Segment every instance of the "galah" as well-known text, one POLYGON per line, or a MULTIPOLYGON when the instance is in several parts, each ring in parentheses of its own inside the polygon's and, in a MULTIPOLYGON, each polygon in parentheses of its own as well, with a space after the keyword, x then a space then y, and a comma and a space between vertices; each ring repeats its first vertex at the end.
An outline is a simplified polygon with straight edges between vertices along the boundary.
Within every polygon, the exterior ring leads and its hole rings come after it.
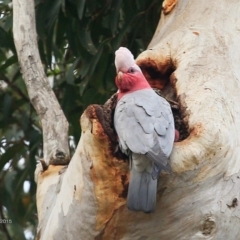
POLYGON ((153 212, 156 206, 157 184, 158 175, 162 170, 171 171, 168 158, 171 153, 173 146, 175 134, 174 121, 171 109, 169 104, 166 100, 155 93, 152 89, 142 73, 140 67, 136 64, 132 54, 127 48, 121 47, 115 52, 115 63, 117 74, 115 81, 118 88, 118 100, 114 115, 114 126, 118 136, 120 150, 129 156, 130 168, 130 177, 127 201, 127 205, 130 210, 149 212, 153 212))

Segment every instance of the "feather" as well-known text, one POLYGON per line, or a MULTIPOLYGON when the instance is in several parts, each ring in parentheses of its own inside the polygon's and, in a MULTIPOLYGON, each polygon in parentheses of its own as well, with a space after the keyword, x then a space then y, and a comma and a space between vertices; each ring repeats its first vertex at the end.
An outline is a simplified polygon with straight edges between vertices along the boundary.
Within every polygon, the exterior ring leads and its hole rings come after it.
POLYGON ((147 102, 150 100, 154 108, 157 109, 162 105, 162 98, 156 94, 151 88, 146 90, 142 90, 136 91, 130 94, 125 95, 122 99, 120 99, 115 110, 114 121, 114 125, 116 130, 118 134, 119 139, 122 139, 130 149, 132 152, 145 154, 150 151, 156 146, 161 147, 164 154, 165 154, 168 158, 171 152, 174 140, 174 122, 172 114, 168 111, 170 107, 169 105, 164 105, 164 108, 160 111, 165 113, 158 117, 158 111, 152 111, 152 115, 146 114, 146 109, 148 105, 144 105, 145 109, 143 106, 136 105, 136 100, 139 102, 147 102))
POLYGON ((115 63, 117 72, 121 71, 121 77, 116 83, 120 90, 118 94, 118 101, 114 115, 114 124, 119 140, 119 147, 125 154, 129 155, 130 163, 130 180, 127 201, 127 205, 130 210, 149 212, 154 211, 156 203, 157 183, 158 176, 161 170, 171 171, 168 158, 172 150, 175 134, 174 121, 170 106, 166 100, 155 93, 150 87, 145 78, 142 74, 140 69, 135 63, 133 56, 129 50, 121 47, 116 52, 115 63), (134 67, 133 72, 129 71, 130 67, 134 67), (134 72, 136 68, 138 72, 134 72))
POLYGON ((123 72, 127 72, 129 68, 134 67, 141 71, 141 69, 137 66, 135 62, 134 57, 130 51, 126 48, 124 47, 120 47, 115 53, 115 64, 117 72, 121 71, 123 72))
MULTIPOLYGON (((137 171, 135 167, 131 167, 130 174, 130 180, 128 193, 127 200, 127 205, 130 210, 139 211, 143 211, 147 213, 153 212, 155 209, 156 202, 157 182, 157 178, 153 179, 151 175, 147 170, 143 170, 142 172, 137 171)), ((143 163, 144 161, 148 163, 148 159, 143 155, 141 155, 143 163)), ((136 159, 133 159, 133 163, 134 161, 136 159)))

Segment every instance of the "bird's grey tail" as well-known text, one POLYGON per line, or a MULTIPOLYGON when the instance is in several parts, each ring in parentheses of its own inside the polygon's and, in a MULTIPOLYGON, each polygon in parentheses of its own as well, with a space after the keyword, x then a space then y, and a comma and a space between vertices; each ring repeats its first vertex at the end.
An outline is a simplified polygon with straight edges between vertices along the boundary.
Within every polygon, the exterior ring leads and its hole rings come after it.
POLYGON ((153 212, 155 209, 156 204, 157 184, 157 178, 153 179, 152 175, 146 171, 140 172, 136 171, 133 166, 130 172, 130 179, 128 192, 127 201, 127 205, 130 210, 138 211, 142 211, 148 213, 153 212))

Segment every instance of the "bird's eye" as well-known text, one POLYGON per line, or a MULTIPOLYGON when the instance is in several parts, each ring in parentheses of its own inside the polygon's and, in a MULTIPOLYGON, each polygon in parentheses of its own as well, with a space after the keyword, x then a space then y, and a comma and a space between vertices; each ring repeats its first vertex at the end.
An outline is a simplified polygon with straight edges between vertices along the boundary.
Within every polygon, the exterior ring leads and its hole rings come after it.
POLYGON ((131 69, 130 67, 128 72, 130 73, 134 73, 135 72, 134 68, 131 67, 131 69))

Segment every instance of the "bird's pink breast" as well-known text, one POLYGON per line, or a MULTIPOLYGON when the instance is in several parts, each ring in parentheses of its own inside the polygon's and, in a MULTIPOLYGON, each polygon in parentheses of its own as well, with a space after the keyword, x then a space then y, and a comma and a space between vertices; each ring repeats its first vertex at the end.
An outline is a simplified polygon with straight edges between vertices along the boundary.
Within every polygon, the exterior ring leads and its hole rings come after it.
POLYGON ((147 81, 144 76, 141 72, 138 72, 134 73, 123 73, 120 82, 119 79, 116 79, 117 85, 119 89, 118 97, 118 101, 120 99, 125 95, 138 90, 148 89, 152 88, 151 87, 147 81))

